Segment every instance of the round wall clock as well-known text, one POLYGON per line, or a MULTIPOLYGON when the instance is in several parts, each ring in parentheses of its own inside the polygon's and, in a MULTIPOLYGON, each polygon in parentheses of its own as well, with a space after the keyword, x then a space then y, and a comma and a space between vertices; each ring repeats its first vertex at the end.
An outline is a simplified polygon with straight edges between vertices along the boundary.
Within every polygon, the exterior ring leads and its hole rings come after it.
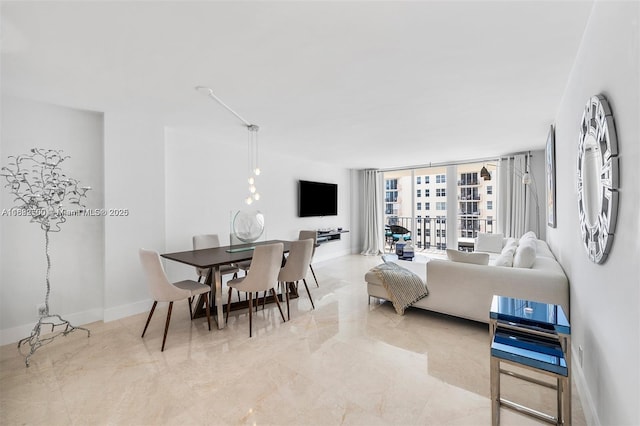
POLYGON ((612 112, 606 99, 603 95, 597 95, 590 98, 585 107, 581 123, 578 145, 577 172, 577 182, 579 217, 582 240, 590 260, 599 264, 604 262, 610 250, 613 240, 617 214, 619 181, 617 140, 612 112))

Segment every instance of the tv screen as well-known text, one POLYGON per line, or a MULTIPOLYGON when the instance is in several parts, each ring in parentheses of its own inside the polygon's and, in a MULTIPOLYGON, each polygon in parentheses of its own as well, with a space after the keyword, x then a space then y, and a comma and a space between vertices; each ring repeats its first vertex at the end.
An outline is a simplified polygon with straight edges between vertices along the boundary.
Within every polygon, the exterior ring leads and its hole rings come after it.
POLYGON ((326 216, 337 215, 337 184, 316 182, 299 180, 299 217, 322 216, 326 216))

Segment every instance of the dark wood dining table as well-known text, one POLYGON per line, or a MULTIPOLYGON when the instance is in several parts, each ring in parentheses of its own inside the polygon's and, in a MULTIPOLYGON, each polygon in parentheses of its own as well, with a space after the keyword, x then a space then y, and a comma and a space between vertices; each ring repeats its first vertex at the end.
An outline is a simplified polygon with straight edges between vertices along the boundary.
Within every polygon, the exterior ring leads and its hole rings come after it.
POLYGON ((222 279, 220 271, 220 267, 224 265, 228 265, 252 259, 253 255, 253 249, 257 246, 278 243, 283 243, 285 253, 289 252, 291 243, 283 240, 270 240, 264 241, 211 248, 186 251, 162 254, 161 257, 198 268, 210 270, 204 283, 212 287, 210 306, 215 307, 216 317, 216 321, 219 329, 223 329, 225 325, 224 316, 224 306, 222 300, 222 279))

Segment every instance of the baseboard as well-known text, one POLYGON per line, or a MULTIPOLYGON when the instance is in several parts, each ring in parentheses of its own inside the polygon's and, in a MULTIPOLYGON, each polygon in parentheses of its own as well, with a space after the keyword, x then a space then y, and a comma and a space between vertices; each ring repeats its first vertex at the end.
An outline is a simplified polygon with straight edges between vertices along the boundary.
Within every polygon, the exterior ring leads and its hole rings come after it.
MULTIPOLYGON (((141 301, 106 309, 102 309, 96 308, 81 312, 69 314, 59 314, 66 320, 76 327, 98 321, 103 321, 107 322, 116 320, 144 312, 148 312, 153 302, 149 299, 141 301)), ((29 336, 38 319, 35 317, 32 323, 26 324, 11 328, 0 330, 0 345, 5 345, 15 343, 24 338, 29 336)))
POLYGON ((352 254, 349 248, 341 250, 332 252, 324 255, 316 253, 313 260, 312 265, 319 265, 325 262, 333 259, 352 254))
POLYGON ((601 426, 595 407, 591 394, 589 391, 584 373, 579 363, 578 355, 572 350, 571 373, 578 392, 587 425, 592 426, 601 426))
POLYGON ((108 322, 116 320, 141 313, 149 311, 151 307, 152 303, 152 299, 148 299, 129 304, 117 306, 118 307, 108 308, 104 310, 104 321, 108 322))
MULTIPOLYGON (((15 343, 24 338, 29 336, 37 322, 37 317, 32 321, 34 322, 7 329, 0 330, 0 345, 5 345, 15 343)), ((102 320, 102 309, 97 309, 97 308, 81 312, 69 314, 60 314, 63 319, 70 322, 73 326, 79 326, 102 320)))

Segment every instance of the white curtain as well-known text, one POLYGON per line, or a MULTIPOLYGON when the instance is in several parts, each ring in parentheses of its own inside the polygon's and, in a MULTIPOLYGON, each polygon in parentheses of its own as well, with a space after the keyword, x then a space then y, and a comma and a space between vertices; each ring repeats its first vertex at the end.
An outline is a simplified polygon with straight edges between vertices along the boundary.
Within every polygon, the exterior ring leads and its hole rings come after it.
POLYGON ((363 170, 363 190, 364 198, 363 202, 364 242, 362 255, 378 255, 383 253, 384 241, 383 205, 382 194, 382 176, 377 170, 363 170))
POLYGON ((500 159, 498 167, 498 223, 499 231, 508 237, 518 238, 525 233, 529 222, 526 195, 526 187, 522 182, 522 177, 526 168, 526 159, 525 155, 518 155, 507 159, 500 159))

